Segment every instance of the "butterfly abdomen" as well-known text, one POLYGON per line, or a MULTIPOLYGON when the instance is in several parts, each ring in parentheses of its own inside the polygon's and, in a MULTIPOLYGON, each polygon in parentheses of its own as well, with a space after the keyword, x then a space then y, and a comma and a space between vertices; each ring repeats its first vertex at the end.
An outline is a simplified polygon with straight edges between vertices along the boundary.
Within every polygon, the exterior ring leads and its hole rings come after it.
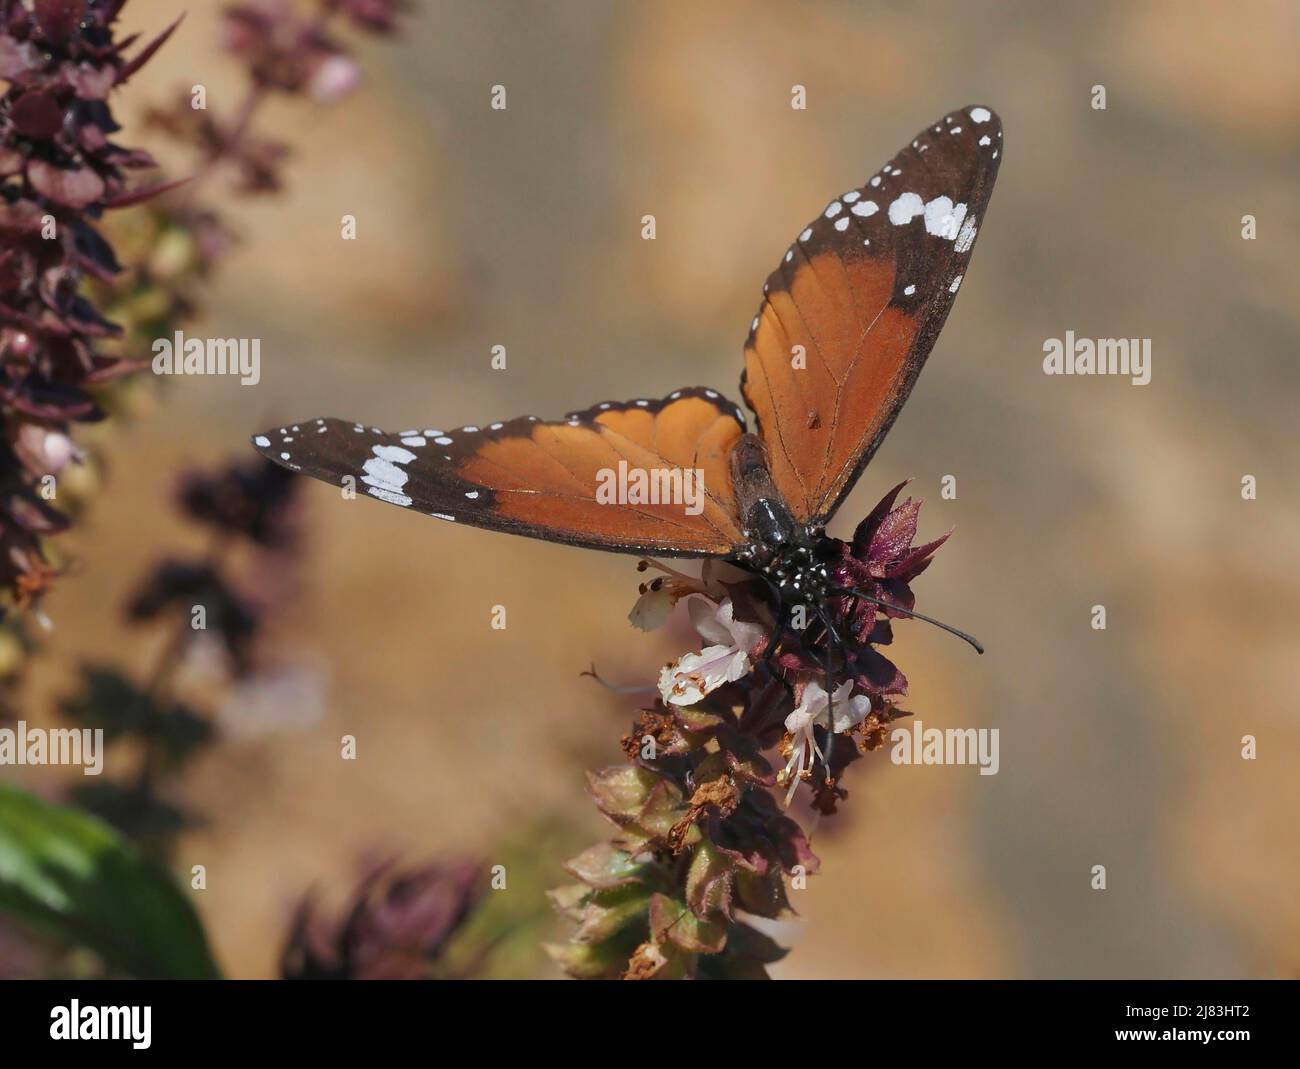
POLYGON ((772 479, 766 447, 758 437, 746 433, 737 442, 732 452, 731 461, 734 496, 745 534, 751 542, 775 548, 787 545, 798 536, 798 528, 783 498, 772 479))

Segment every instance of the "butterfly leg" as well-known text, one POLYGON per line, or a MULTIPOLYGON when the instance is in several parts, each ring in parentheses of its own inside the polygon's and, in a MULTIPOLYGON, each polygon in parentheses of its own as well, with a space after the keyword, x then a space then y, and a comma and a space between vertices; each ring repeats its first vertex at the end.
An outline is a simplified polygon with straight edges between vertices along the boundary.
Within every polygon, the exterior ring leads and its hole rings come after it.
POLYGON ((827 704, 826 744, 822 756, 825 780, 828 785, 832 782, 831 759, 835 740, 834 717, 834 702, 835 680, 833 675, 834 643, 838 643, 843 651, 847 648, 824 608, 818 603, 817 608, 818 615, 825 631, 825 654, 824 667, 827 704))
POLYGON ((766 585, 771 596, 775 622, 768 639, 763 657, 763 663, 769 666, 774 656, 785 627, 789 615, 782 603, 779 590, 773 582, 765 576, 759 575, 766 585))
POLYGON ((865 674, 868 667, 861 661, 860 649, 855 642, 846 640, 844 636, 829 618, 824 621, 829 633, 833 635, 835 640, 838 644, 841 653, 844 658, 846 671, 851 667, 865 674))
POLYGON ((776 618, 774 626, 769 636, 763 658, 764 664, 770 664, 774 656, 783 633, 788 614, 779 605, 776 611, 776 618))

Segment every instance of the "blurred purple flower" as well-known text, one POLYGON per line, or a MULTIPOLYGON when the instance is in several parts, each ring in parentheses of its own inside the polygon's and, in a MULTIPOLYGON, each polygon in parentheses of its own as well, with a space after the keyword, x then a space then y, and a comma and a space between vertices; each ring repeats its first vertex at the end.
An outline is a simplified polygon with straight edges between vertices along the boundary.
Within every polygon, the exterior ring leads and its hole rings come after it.
POLYGON ((182 476, 179 488, 179 500, 183 512, 191 518, 214 528, 223 534, 243 537, 267 549, 289 549, 296 540, 295 480, 294 474, 259 458, 248 462, 234 462, 214 472, 192 471, 182 476))
POLYGON ((328 35, 326 25, 329 15, 336 11, 346 14, 357 27, 374 31, 391 31, 396 7, 391 3, 333 0, 324 4, 322 12, 313 18, 300 14, 288 0, 247 0, 226 8, 224 15, 225 47, 246 65, 257 87, 288 93, 306 92, 322 102, 332 102, 349 93, 360 81, 360 69, 341 44, 328 35))
POLYGON ((420 980, 432 978, 435 966, 485 893, 482 866, 476 862, 434 863, 413 871, 393 872, 393 861, 376 866, 361 882, 350 905, 337 922, 324 921, 316 915, 313 895, 307 895, 298 906, 281 962, 281 975, 286 979, 420 980))
POLYGON ((395 29, 396 17, 398 13, 407 9, 409 5, 401 0, 324 0, 324 6, 329 10, 345 14, 358 28, 381 33, 389 33, 395 29))

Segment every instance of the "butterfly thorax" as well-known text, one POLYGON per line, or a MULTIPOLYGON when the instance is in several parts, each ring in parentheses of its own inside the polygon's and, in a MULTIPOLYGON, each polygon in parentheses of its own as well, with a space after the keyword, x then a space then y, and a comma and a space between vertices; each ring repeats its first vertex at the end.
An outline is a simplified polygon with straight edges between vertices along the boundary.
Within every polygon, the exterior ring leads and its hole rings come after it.
POLYGON ((776 547, 756 542, 740 550, 733 559, 738 566, 765 579, 775 591, 782 605, 811 604, 824 600, 828 596, 833 579, 830 561, 834 552, 834 540, 810 531, 800 530, 797 540, 776 547))

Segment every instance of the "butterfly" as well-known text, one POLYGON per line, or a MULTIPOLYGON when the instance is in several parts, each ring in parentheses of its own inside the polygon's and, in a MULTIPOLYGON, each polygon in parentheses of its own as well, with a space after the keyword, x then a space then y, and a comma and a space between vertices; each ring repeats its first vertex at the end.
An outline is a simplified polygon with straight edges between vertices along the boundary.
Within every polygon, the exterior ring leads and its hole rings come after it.
POLYGON ((970 105, 927 127, 864 184, 835 198, 796 236, 767 280, 745 343, 741 394, 755 421, 752 433, 743 408, 709 387, 679 389, 658 400, 607 401, 551 421, 531 416, 456 429, 416 428, 394 433, 339 418, 315 418, 257 434, 252 442, 265 457, 294 471, 338 485, 345 480, 380 501, 441 520, 593 549, 660 557, 725 558, 768 584, 779 627, 797 604, 817 606, 839 592, 826 566, 824 529, 893 425, 956 299, 986 212, 1002 153, 1002 123, 990 108, 970 105), (696 495, 687 495, 683 474, 695 474, 696 495))

